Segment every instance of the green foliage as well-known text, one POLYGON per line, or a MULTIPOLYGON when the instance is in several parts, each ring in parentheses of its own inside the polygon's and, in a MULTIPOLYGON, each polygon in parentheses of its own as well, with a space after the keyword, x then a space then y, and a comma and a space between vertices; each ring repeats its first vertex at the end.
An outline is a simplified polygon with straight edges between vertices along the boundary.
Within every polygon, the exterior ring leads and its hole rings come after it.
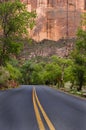
POLYGON ((10 36, 13 36, 11 35, 16 33, 16 35, 25 34, 27 32, 27 28, 25 28, 29 26, 30 28, 34 27, 31 25, 35 25, 33 24, 34 22, 34 17, 36 16, 34 12, 32 13, 31 11, 31 13, 27 11, 26 5, 21 2, 18 0, 17 0, 13 2, 12 1, 8 1, 0 3, 0 21, 2 29, 4 29, 6 32, 5 33, 10 36))
POLYGON ((74 63, 73 70, 72 68, 73 72, 75 79, 77 86, 78 84, 77 90, 80 91, 85 83, 86 83, 86 31, 81 28, 80 28, 77 33, 77 39, 75 44, 75 48, 72 54, 72 58, 74 63))
POLYGON ((10 74, 10 78, 8 79, 12 80, 16 80, 15 81, 21 78, 21 74, 19 70, 20 69, 16 69, 18 68, 11 65, 12 64, 7 63, 6 68, 6 69, 9 73, 10 74))
POLYGON ((17 63, 16 61, 15 65, 12 60, 9 64, 8 62, 5 67, 1 66, 0 67, 0 85, 2 89, 3 89, 11 87, 17 87, 21 77, 22 77, 21 73, 18 67, 17 65, 16 67, 17 63), (16 66, 11 65, 13 64, 16 66))
POLYGON ((82 15, 81 25, 84 26, 86 26, 86 13, 85 11, 82 15))
POLYGON ((35 65, 34 63, 33 70, 31 77, 31 80, 32 84, 42 84, 42 79, 41 75, 43 70, 43 68, 41 64, 36 63, 35 65))
POLYGON ((21 69, 22 76, 21 81, 23 84, 30 84, 31 82, 31 76, 34 69, 34 64, 30 61, 25 62, 22 66, 21 69))
POLYGON ((84 56, 85 55, 86 57, 86 31, 85 31, 81 29, 79 29, 77 33, 77 37, 76 46, 77 52, 78 50, 80 54, 84 56))
POLYGON ((59 65, 58 64, 50 63, 48 65, 47 63, 45 70, 46 68, 47 74, 47 84, 49 82, 51 84, 57 84, 58 81, 56 81, 60 78, 58 77, 61 77, 61 69, 59 65))
POLYGON ((0 85, 3 86, 7 86, 7 83, 10 76, 9 71, 5 70, 7 69, 1 66, 0 69, 0 85))
POLYGON ((69 67, 65 68, 64 73, 64 78, 65 82, 66 82, 70 81, 71 83, 74 82, 75 79, 73 71, 73 66, 69 65, 71 66, 67 66, 69 67))
POLYGON ((44 62, 40 62, 38 63, 29 61, 27 62, 21 67, 22 77, 22 83, 25 84, 49 84, 47 85, 52 84, 57 84, 58 80, 61 76, 61 69, 59 65, 52 62, 53 63, 47 63, 47 64, 44 62))
POLYGON ((74 65, 73 72, 75 77, 76 83, 78 86, 77 90, 80 91, 81 90, 83 85, 85 84, 86 80, 86 60, 79 54, 77 54, 74 58, 74 65))
POLYGON ((19 61, 15 58, 11 58, 9 61, 9 65, 10 63, 13 67, 20 68, 19 65, 19 61))
POLYGON ((20 51, 22 47, 21 40, 23 38, 27 37, 29 32, 28 31, 28 30, 33 28, 34 24, 35 24, 34 19, 36 16, 35 12, 28 12, 27 9, 26 5, 21 2, 18 0, 14 1, 8 1, 4 2, 6 1, 0 3, 0 29, 2 33, 0 39, 0 64, 4 64, 5 62, 5 61, 9 60, 9 57, 13 55, 17 55, 20 51))
POLYGON ((66 58, 60 58, 56 56, 53 56, 51 57, 51 60, 53 63, 58 64, 60 68, 61 71, 61 75, 59 76, 59 78, 58 78, 58 87, 64 87, 64 82, 66 82, 67 80, 69 81, 71 79, 68 77, 68 79, 67 79, 67 76, 68 74, 67 73, 68 72, 68 67, 72 65, 72 62, 71 59, 66 59, 66 58), (67 72, 66 72, 67 71, 67 72))

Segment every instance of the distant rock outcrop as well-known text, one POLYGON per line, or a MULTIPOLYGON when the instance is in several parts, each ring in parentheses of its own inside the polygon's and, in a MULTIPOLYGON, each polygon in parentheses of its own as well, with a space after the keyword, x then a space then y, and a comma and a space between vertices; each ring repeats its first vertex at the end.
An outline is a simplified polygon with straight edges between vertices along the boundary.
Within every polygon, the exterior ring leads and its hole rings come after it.
POLYGON ((35 58, 36 59, 37 57, 44 58, 48 58, 54 55, 56 55, 60 57, 68 57, 71 51, 72 50, 73 50, 75 39, 73 38, 71 39, 61 39, 57 41, 54 41, 45 39, 38 43, 36 41, 32 40, 32 43, 28 44, 27 45, 27 41, 24 45, 24 48, 18 58, 21 60, 19 61, 23 61, 35 58))

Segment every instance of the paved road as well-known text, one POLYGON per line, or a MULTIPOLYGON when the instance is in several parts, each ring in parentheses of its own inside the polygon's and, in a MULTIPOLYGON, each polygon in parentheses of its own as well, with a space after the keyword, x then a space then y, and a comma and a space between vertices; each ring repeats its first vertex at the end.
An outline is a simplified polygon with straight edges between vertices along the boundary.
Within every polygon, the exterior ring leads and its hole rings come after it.
POLYGON ((86 100, 85 100, 71 96, 68 95, 45 86, 22 86, 22 87, 17 89, 4 91, 5 92, 0 92, 0 130, 42 130, 46 129, 44 130, 86 130, 86 100), (40 124, 43 123, 44 127, 45 128, 41 128, 40 124), (39 99, 40 105, 37 102, 37 97, 39 99), (46 113, 46 116, 43 115, 43 109, 45 113, 46 113), (52 128, 51 129, 49 128, 49 124, 52 128), (39 116, 41 118, 41 122, 39 118, 39 116), (37 110, 38 111, 40 112, 38 114, 37 110), (38 119, 37 117, 38 115, 38 119))

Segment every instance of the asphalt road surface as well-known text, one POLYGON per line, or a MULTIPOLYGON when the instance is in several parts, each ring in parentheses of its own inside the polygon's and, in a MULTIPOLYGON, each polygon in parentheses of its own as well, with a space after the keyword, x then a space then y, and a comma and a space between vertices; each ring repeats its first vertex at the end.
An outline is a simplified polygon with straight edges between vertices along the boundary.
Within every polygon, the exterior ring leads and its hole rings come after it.
POLYGON ((81 99, 64 93, 48 87, 46 86, 26 86, 24 85, 19 88, 5 91, 1 92, 0 90, 0 130, 86 130, 86 101, 85 99, 81 99))

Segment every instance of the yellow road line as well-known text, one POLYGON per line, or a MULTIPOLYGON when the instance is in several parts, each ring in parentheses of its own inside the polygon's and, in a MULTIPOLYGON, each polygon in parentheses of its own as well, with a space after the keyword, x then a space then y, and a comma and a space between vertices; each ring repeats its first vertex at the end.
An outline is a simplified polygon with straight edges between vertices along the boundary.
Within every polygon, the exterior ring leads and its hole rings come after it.
MULTIPOLYGON (((40 103, 39 98, 38 100, 37 94, 35 88, 34 89, 35 94, 34 92, 36 100, 39 107, 41 111, 46 122, 50 130, 55 130, 55 128, 50 120, 44 110, 41 104, 40 103)), ((41 128, 41 130, 42 130, 42 129, 41 128)))
POLYGON ((45 130, 45 128, 42 121, 38 108, 36 103, 35 96, 35 90, 33 88, 32 96, 34 108, 35 113, 38 125, 40 130, 45 130))

